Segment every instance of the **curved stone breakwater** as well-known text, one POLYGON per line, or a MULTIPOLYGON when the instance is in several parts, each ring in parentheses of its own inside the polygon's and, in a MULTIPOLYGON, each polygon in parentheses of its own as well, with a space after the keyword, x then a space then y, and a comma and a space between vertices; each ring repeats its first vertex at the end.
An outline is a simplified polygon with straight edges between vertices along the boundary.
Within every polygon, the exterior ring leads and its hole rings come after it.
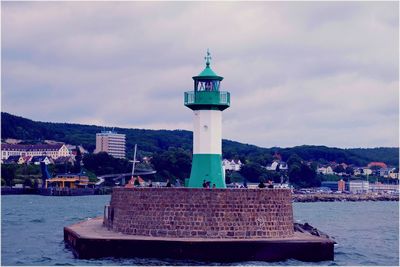
POLYGON ((378 194, 380 195, 374 194, 329 194, 317 193, 315 194, 292 194, 292 198, 293 202, 323 202, 346 201, 399 201, 399 194, 378 194))

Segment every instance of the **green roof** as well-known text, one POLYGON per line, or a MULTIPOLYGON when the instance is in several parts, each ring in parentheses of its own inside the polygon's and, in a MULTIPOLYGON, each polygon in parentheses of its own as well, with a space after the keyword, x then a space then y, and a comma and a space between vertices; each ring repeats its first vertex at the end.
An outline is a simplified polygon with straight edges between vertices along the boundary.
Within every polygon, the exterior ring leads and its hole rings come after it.
POLYGON ((207 65, 205 69, 197 76, 194 76, 193 79, 196 80, 208 79, 215 80, 220 80, 220 81, 224 78, 220 76, 219 76, 207 65))

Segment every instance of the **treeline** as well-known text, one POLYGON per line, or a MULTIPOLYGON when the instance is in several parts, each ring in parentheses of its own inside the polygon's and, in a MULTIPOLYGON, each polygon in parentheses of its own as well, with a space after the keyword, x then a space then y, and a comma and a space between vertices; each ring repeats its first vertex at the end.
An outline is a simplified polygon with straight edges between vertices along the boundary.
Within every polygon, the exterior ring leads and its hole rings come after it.
MULTIPOLYGON (((268 148, 264 148, 223 139, 222 143, 223 157, 230 159, 239 159, 246 164, 252 162, 264 166, 272 162, 274 153, 279 153, 284 161, 287 161, 291 155, 296 154, 303 160, 317 162, 321 164, 332 162, 351 164, 358 166, 364 166, 373 161, 384 161, 387 165, 399 167, 399 148, 355 148, 349 149, 331 148, 324 146, 313 146, 307 145, 290 148, 282 148, 276 147, 268 148)), ((72 144, 81 145, 91 152, 95 149, 95 134, 103 130, 103 127, 92 125, 86 125, 62 123, 36 122, 28 119, 12 115, 8 113, 1 112, 1 130, 2 138, 12 138, 24 140, 33 143, 41 142, 46 139, 54 140, 72 144)), ((139 147, 139 157, 150 156, 166 152, 172 148, 178 148, 191 154, 192 146, 192 132, 183 130, 155 130, 137 129, 115 128, 118 133, 126 134, 127 148, 127 157, 132 158, 134 144, 137 143, 139 147)))

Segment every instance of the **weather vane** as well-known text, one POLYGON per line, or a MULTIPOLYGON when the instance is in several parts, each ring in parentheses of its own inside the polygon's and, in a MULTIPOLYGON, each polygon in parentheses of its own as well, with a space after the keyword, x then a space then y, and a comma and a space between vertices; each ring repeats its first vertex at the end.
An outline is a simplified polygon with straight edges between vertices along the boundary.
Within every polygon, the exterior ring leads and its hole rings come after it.
POLYGON ((207 49, 207 55, 204 59, 206 60, 206 66, 209 66, 210 65, 210 61, 212 58, 210 55, 209 49, 207 49))

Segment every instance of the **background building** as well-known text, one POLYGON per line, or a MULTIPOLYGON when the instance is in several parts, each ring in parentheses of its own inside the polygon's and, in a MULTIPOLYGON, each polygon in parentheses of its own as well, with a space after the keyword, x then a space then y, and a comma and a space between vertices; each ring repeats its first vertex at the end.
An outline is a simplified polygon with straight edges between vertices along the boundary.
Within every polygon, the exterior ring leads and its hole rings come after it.
POLYGON ((126 143, 125 138, 125 134, 119 134, 113 131, 102 131, 101 133, 97 133, 96 136, 96 148, 94 152, 95 153, 103 152, 107 152, 110 155, 116 158, 125 158, 125 145, 126 143))
POLYGON ((9 144, 1 144, 1 159, 5 160, 12 156, 20 156, 24 157, 29 156, 33 157, 34 156, 47 156, 53 159, 56 159, 60 157, 70 156, 71 153, 65 144, 58 143, 60 144, 47 144, 31 145, 9 144))
POLYGON ((365 193, 369 192, 369 183, 368 181, 360 180, 353 180, 349 182, 349 191, 353 193, 365 193))

